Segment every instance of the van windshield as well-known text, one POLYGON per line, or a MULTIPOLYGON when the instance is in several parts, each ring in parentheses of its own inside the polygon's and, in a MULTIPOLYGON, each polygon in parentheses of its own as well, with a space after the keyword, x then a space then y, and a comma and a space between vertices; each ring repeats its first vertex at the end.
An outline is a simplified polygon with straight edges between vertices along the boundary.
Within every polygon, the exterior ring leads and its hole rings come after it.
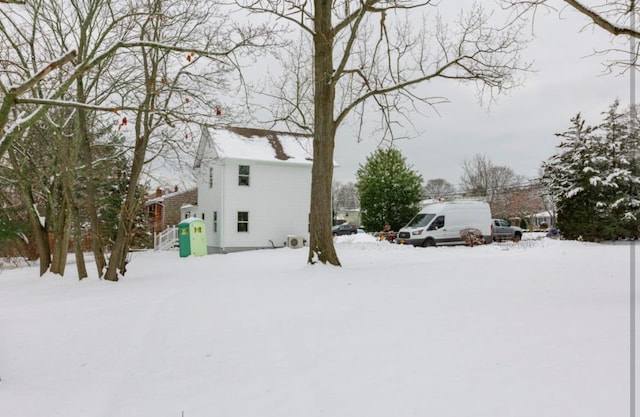
POLYGON ((408 227, 415 228, 419 227, 423 227, 427 226, 436 215, 432 213, 428 213, 424 214, 423 213, 419 213, 405 226, 408 227))

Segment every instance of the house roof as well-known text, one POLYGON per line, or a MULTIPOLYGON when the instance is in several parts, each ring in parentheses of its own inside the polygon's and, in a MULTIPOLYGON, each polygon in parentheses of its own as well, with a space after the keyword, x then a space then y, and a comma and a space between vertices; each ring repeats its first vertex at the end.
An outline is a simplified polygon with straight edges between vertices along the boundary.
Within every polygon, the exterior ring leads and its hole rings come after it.
POLYGON ((163 193, 162 195, 150 198, 144 201, 144 205, 146 206, 157 203, 161 203, 165 201, 182 195, 186 193, 195 193, 197 202, 197 188, 192 188, 194 189, 183 190, 172 192, 167 193, 163 193))
POLYGON ((263 161, 301 164, 311 164, 313 152, 313 139, 311 135, 250 128, 234 127, 213 129, 202 127, 202 134, 194 166, 199 167, 204 157, 205 148, 213 148, 218 159, 233 159, 263 161))

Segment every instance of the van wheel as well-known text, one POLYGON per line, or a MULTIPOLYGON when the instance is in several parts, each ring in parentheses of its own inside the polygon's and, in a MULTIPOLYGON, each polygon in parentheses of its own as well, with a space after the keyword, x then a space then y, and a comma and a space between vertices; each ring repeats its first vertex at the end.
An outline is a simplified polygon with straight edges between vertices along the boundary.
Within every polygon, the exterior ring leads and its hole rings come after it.
POLYGON ((423 243, 423 247, 435 247, 436 245, 436 243, 434 239, 432 238, 427 238, 423 243))
POLYGON ((514 243, 515 242, 519 242, 521 239, 522 235, 520 233, 516 233, 513 238, 514 243))

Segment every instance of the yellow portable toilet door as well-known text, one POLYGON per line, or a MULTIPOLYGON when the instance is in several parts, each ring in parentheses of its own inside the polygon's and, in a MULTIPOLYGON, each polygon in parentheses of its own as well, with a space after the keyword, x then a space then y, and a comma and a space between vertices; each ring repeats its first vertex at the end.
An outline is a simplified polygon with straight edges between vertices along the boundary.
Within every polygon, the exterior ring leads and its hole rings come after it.
POLYGON ((190 239, 191 253, 195 256, 203 256, 207 254, 207 246, 205 229, 205 225, 203 220, 197 219, 190 222, 190 239))

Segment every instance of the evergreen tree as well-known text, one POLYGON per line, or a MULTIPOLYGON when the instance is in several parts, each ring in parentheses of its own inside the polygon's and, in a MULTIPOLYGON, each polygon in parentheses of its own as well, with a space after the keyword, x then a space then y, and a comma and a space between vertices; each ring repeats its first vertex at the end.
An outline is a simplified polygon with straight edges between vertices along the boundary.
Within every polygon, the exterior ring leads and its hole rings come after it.
POLYGON ((592 224, 595 213, 595 207, 588 199, 588 193, 584 191, 589 185, 585 175, 585 164, 589 139, 596 128, 586 125, 579 112, 571 121, 572 125, 568 131, 557 135, 563 139, 558 146, 559 152, 551 157, 547 162, 543 163, 543 179, 549 188, 550 194, 557 205, 558 211, 557 224, 567 238, 577 238, 583 231, 582 226, 592 224))
POLYGON ((629 131, 629 114, 620 112, 617 100, 609 108, 602 124, 596 127, 586 125, 580 114, 573 118, 571 127, 567 132, 557 135, 563 138, 558 152, 543 164, 543 176, 557 205, 558 211, 557 223, 566 238, 576 238, 581 237, 586 240, 595 241, 638 236, 638 201, 633 195, 638 183, 638 167, 633 153, 637 142, 635 133, 629 131))
POLYGON ((419 203, 422 197, 422 177, 414 171, 407 165, 406 160, 399 150, 391 147, 386 149, 378 149, 368 157, 365 164, 360 166, 356 174, 357 181, 356 185, 360 197, 361 217, 362 226, 367 230, 381 230, 387 221, 393 230, 397 230, 405 225, 419 210, 419 203))
POLYGON ((634 152, 637 148, 637 142, 636 133, 629 130, 630 122, 630 114, 619 112, 619 103, 617 99, 604 114, 605 118, 603 123, 599 127, 602 132, 594 149, 594 158, 597 162, 593 164, 599 169, 593 172, 590 182, 598 187, 598 198, 596 205, 598 211, 604 221, 605 238, 610 239, 618 237, 638 237, 638 231, 638 202, 634 196, 639 177, 638 166, 635 160, 634 152))
MULTIPOLYGON (((94 151, 96 159, 93 170, 96 175, 90 179, 94 182, 97 192, 96 201, 101 228, 100 234, 105 240, 106 246, 110 248, 116 237, 120 211, 128 190, 128 179, 130 175, 130 168, 131 163, 130 156, 122 151, 125 146, 125 139, 120 135, 108 133, 98 136, 94 151)), ((147 231, 147 221, 143 212, 143 206, 144 188, 139 184, 136 188, 136 196, 138 203, 132 216, 135 220, 131 232, 131 246, 138 248, 153 246, 152 236, 147 231)))
POLYGON ((28 224, 15 209, 11 209, 3 208, 0 212, 0 243, 16 241, 19 240, 21 235, 28 233, 28 224))

